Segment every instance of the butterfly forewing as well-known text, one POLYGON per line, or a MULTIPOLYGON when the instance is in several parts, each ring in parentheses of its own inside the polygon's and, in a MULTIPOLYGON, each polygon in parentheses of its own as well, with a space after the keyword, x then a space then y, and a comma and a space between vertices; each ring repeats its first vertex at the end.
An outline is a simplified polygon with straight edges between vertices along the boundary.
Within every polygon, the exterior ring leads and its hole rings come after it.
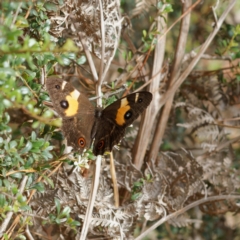
POLYGON ((53 104, 54 108, 61 117, 69 118, 74 117, 79 114, 85 114, 87 113, 94 114, 94 107, 88 99, 84 94, 82 94, 77 90, 68 82, 62 80, 62 79, 55 77, 49 77, 46 82, 46 86, 53 104))
POLYGON ((138 92, 129 95, 125 97, 118 100, 103 110, 99 118, 97 118, 95 124, 93 128, 92 135, 95 139, 94 144, 93 151, 95 155, 102 154, 107 150, 110 151, 112 150, 112 147, 120 141, 124 134, 125 128, 131 124, 147 107, 150 103, 152 99, 152 94, 148 92, 138 92))

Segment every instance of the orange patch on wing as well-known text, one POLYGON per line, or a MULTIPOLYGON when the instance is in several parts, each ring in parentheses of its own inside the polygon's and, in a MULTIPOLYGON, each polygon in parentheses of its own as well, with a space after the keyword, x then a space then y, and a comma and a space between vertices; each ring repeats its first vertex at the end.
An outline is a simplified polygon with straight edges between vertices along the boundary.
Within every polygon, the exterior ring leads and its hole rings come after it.
POLYGON ((74 91, 70 93, 71 94, 67 96, 66 99, 69 105, 68 109, 65 110, 66 117, 67 115, 68 117, 76 115, 78 111, 79 106, 78 97, 80 96, 80 92, 76 90, 74 90, 74 91))
POLYGON ((125 124, 125 120, 124 116, 126 112, 130 109, 130 106, 128 105, 129 103, 127 99, 128 98, 123 98, 121 101, 121 105, 117 112, 116 117, 115 119, 117 124, 121 126, 125 124))

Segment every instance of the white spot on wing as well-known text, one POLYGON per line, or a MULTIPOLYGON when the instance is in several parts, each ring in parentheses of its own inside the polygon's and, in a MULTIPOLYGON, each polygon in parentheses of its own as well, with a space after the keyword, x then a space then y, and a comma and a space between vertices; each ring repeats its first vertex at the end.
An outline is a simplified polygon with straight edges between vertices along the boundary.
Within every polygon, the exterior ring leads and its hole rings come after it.
POLYGON ((71 91, 71 95, 73 99, 78 100, 79 96, 80 96, 80 92, 79 91, 75 89, 72 93, 71 91))
POLYGON ((135 104, 137 102, 139 97, 139 93, 136 93, 135 100, 135 104))
POLYGON ((62 83, 61 89, 62 88, 63 91, 65 87, 65 86, 67 83, 68 82, 64 81, 62 83))
POLYGON ((123 98, 121 101, 121 105, 120 108, 128 105, 129 104, 127 98, 123 98))

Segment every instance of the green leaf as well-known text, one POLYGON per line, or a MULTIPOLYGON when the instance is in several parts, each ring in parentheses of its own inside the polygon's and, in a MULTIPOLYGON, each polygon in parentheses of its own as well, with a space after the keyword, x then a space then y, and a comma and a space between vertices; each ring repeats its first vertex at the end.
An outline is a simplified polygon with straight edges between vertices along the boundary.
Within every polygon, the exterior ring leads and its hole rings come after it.
POLYGON ((51 118, 53 115, 53 111, 49 110, 47 110, 43 113, 42 117, 47 118, 51 118))
POLYGON ((85 56, 81 56, 81 57, 77 59, 77 63, 80 65, 84 64, 85 62, 86 64, 86 57, 85 56))
POLYGON ((47 176, 43 176, 43 177, 48 183, 52 188, 54 188, 54 184, 52 179, 48 178, 47 176))
POLYGON ((57 58, 57 59, 59 63, 60 64, 65 65, 69 65, 71 63, 70 59, 63 55, 61 55, 61 56, 57 58))
POLYGON ((3 234, 4 240, 9 240, 8 234, 6 233, 3 234))
POLYGON ((5 108, 9 108, 13 105, 12 104, 8 99, 5 99, 4 98, 3 103, 5 107, 5 108))
POLYGON ((21 28, 25 28, 29 26, 28 22, 26 18, 22 16, 18 16, 15 24, 17 26, 15 27, 21 28))
POLYGON ((56 217, 55 221, 57 224, 61 224, 61 219, 57 218, 56 217))
POLYGON ((57 5, 52 2, 48 1, 46 2, 45 2, 43 6, 45 7, 47 11, 52 11, 56 12, 58 10, 57 5))
POLYGON ((118 70, 116 70, 120 73, 123 73, 124 71, 124 69, 122 68, 118 68, 118 70))
POLYGON ((51 125, 53 126, 60 127, 62 126, 62 119, 60 118, 56 119, 55 119, 51 121, 51 125))
POLYGON ((44 192, 44 188, 45 190, 44 185, 42 182, 40 182, 35 184, 29 189, 35 189, 40 192, 44 192))
POLYGON ((60 201, 59 199, 55 198, 54 199, 55 204, 57 211, 58 216, 60 213, 61 206, 60 201))
POLYGON ((162 8, 163 4, 163 2, 159 1, 157 3, 157 8, 160 9, 162 8))
POLYGON ((71 211, 70 207, 66 206, 63 210, 61 214, 61 215, 66 216, 68 217, 70 212, 71 212, 71 211))
POLYGON ((46 160, 51 159, 53 157, 52 154, 45 150, 42 152, 42 157, 46 160))
POLYGON ((15 195, 16 194, 19 192, 19 188, 18 190, 17 186, 12 186, 12 190, 11 188, 13 194, 15 195))
POLYGON ((9 145, 11 149, 16 147, 17 145, 17 141, 13 140, 15 141, 11 141, 9 145))
POLYGON ((114 96, 112 96, 107 99, 107 104, 105 105, 109 105, 116 101, 116 97, 114 96))
POLYGON ((32 128, 35 129, 39 127, 40 123, 39 121, 34 121, 32 124, 32 128))
POLYGON ((3 182, 5 187, 9 188, 10 186, 10 182, 6 179, 4 179, 3 182))
POLYGON ((36 133, 33 131, 32 130, 31 136, 31 140, 34 141, 36 140, 36 133))
POLYGON ((112 84, 111 88, 114 89, 115 88, 115 84, 113 80, 112 83, 112 84))
MULTIPOLYGON (((60 48, 60 51, 73 52, 77 52, 79 51, 78 46, 77 48, 73 40, 71 39, 67 39, 63 46, 60 48)), ((71 54, 69 58, 71 59, 76 58, 74 57, 76 56, 71 54)))
POLYGON ((3 206, 7 204, 6 197, 2 194, 0 194, 0 207, 2 208, 5 207, 3 206))
POLYGON ((28 152, 32 149, 32 143, 29 141, 28 141, 24 148, 20 151, 20 154, 24 154, 28 152))
POLYGON ((171 4, 165 4, 164 10, 164 14, 165 13, 173 12, 173 9, 171 4))
POLYGON ((13 179, 14 178, 21 179, 22 177, 22 173, 21 172, 17 172, 10 175, 13 179))
POLYGON ((144 37, 145 39, 147 35, 147 31, 145 30, 142 31, 144 37))
MULTIPOLYGON (((29 81, 33 80, 36 76, 36 72, 28 69, 26 69, 24 70, 22 75, 25 80, 29 81)), ((29 92, 29 88, 27 93, 24 94, 30 93, 29 92)))
POLYGON ((72 221, 70 222, 69 220, 66 222, 70 224, 70 226, 75 227, 79 226, 82 224, 80 222, 76 221, 72 221))
POLYGON ((136 200, 143 194, 141 193, 136 193, 131 195, 131 200, 135 201, 136 200))
POLYGON ((21 137, 18 145, 18 148, 21 148, 23 146, 24 142, 24 137, 21 137))
POLYGON ((22 205, 21 204, 20 209, 23 211, 31 211, 31 208, 26 204, 22 205))
POLYGON ((139 181, 138 182, 134 182, 134 186, 139 187, 143 186, 143 182, 139 181))
POLYGON ((16 198, 19 203, 22 203, 26 201, 26 197, 21 194, 18 194, 17 198, 16 198))

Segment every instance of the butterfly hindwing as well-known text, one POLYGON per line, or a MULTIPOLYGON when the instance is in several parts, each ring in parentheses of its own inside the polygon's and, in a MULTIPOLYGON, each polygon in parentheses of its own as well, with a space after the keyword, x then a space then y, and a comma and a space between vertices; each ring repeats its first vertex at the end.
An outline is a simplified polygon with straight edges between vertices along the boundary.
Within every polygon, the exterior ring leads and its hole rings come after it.
POLYGON ((123 137, 125 130, 125 128, 121 127, 119 127, 115 124, 109 121, 105 121, 101 119, 100 119, 95 122, 95 126, 97 130, 95 133, 95 138, 93 146, 93 153, 96 155, 103 155, 105 151, 111 151, 114 145, 118 144, 122 137, 123 137))
POLYGON ((72 146, 75 150, 80 150, 81 154, 82 153, 84 149, 88 149, 90 148, 92 143, 91 132, 91 127, 88 128, 84 122, 84 121, 89 123, 86 124, 90 127, 91 123, 87 118, 80 119, 75 117, 73 118, 63 118, 62 123, 62 130, 67 140, 68 145, 72 146))

